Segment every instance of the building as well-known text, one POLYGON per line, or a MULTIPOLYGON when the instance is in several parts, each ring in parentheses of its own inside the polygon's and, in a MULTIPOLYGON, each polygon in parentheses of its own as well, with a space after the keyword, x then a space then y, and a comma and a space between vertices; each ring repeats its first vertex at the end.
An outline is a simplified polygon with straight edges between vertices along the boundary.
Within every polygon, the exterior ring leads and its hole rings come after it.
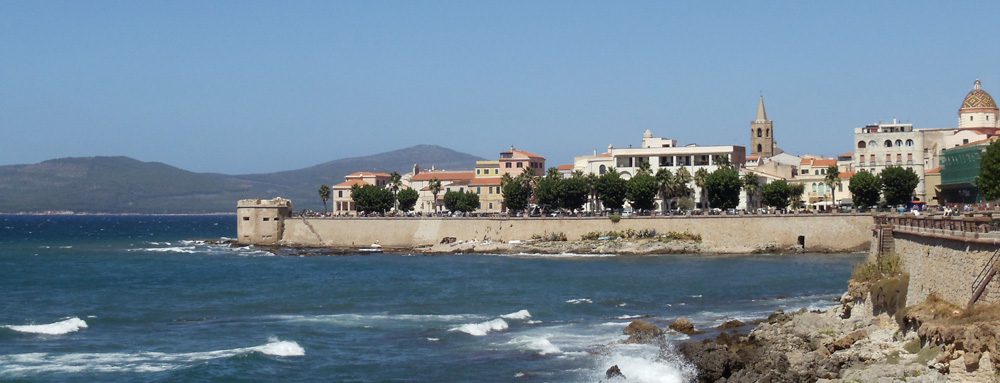
POLYGON ((284 226, 284 220, 291 217, 292 207, 292 201, 278 197, 270 200, 256 199, 245 199, 237 201, 237 229, 238 235, 237 242, 241 244, 276 244, 282 238, 284 226))
POLYGON ((483 160, 476 162, 476 167, 475 174, 469 185, 469 189, 478 194, 480 199, 480 207, 479 211, 490 213, 498 213, 505 210, 501 189, 502 176, 500 170, 500 161, 483 160))
POLYGON ((355 213, 356 207, 351 195, 351 190, 355 185, 359 186, 372 185, 379 187, 385 187, 389 182, 391 174, 383 172, 370 172, 362 171, 349 174, 345 177, 345 181, 331 187, 331 197, 334 215, 343 215, 355 213))
MULTIPOLYGON (((699 146, 695 145, 679 146, 676 140, 654 137, 650 130, 645 130, 640 148, 615 148, 609 145, 607 152, 574 157, 574 171, 592 174, 602 175, 611 170, 617 171, 623 178, 628 179, 635 175, 644 162, 648 164, 654 173, 662 167, 674 173, 683 168, 693 175, 701 169, 711 172, 719 168, 720 163, 726 162, 741 168, 747 160, 744 146, 729 145, 717 146, 699 146)), ((700 204, 701 191, 692 182, 691 187, 695 190, 694 194, 700 204)))
POLYGON ((516 176, 522 173, 525 168, 531 169, 535 176, 543 176, 545 172, 545 158, 536 154, 522 150, 517 149, 511 145, 509 150, 500 153, 500 157, 498 162, 501 175, 508 174, 512 176, 516 176))
POLYGON ((839 205, 845 198, 844 190, 847 190, 843 182, 832 186, 827 183, 827 175, 830 167, 837 167, 837 159, 832 159, 811 157, 802 159, 797 170, 798 172, 794 178, 788 179, 789 183, 803 184, 804 188, 802 200, 809 208, 824 210, 829 207, 839 205), (832 199, 837 197, 837 202, 832 199))
POLYGON ((976 183, 980 172, 982 157, 988 145, 997 140, 997 135, 991 138, 969 143, 964 145, 946 150, 942 157, 942 165, 940 173, 939 198, 944 203, 971 203, 982 202, 982 196, 976 183))
POLYGON ((430 213, 443 210, 443 204, 441 199, 446 192, 451 191, 465 191, 469 189, 475 176, 475 170, 452 171, 435 170, 431 170, 421 172, 411 177, 409 186, 418 192, 419 196, 418 200, 414 208, 415 212, 430 213), (440 189, 437 195, 434 194, 431 185, 434 180, 440 182, 440 189))
POLYGON ((751 122, 750 127, 751 156, 755 156, 759 158, 764 158, 771 157, 776 154, 776 150, 774 135, 773 122, 767 118, 763 96, 760 96, 759 102, 755 119, 751 122))
POLYGON ((913 170, 919 176, 919 182, 914 192, 917 198, 924 199, 926 195, 925 184, 925 168, 929 169, 932 160, 929 156, 931 151, 924 152, 924 133, 914 129, 912 124, 898 122, 894 119, 892 123, 884 124, 872 124, 855 130, 854 138, 856 143, 855 160, 852 166, 859 171, 865 170, 878 175, 885 167, 895 166, 913 170))

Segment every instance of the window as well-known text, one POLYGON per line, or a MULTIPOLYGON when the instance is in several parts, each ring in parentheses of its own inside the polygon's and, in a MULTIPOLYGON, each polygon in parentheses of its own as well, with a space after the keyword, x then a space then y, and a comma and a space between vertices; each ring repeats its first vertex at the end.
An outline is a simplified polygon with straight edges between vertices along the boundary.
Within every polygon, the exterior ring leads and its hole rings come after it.
POLYGON ((599 170, 599 174, 603 175, 604 174, 606 173, 606 169, 607 170, 605 165, 600 165, 599 170))
POLYGON ((476 169, 476 174, 478 175, 482 174, 481 173, 480 169, 476 169))
POLYGON ((757 146, 757 152, 758 154, 762 152, 762 146, 763 145, 759 144, 757 146))
POLYGON ((913 159, 913 154, 911 153, 907 153, 907 161, 908 163, 912 163, 913 159))
POLYGON ((767 129, 765 131, 765 137, 770 137, 770 131, 771 130, 767 129))
POLYGON ((859 158, 859 162, 862 164, 866 163, 865 162, 865 157, 864 155, 860 155, 859 158))
POLYGON ((343 198, 343 190, 339 190, 341 191, 338 191, 338 198, 343 198))
POLYGON ((265 217, 264 216, 263 221, 268 222, 266 221, 270 221, 270 218, 269 217, 265 217))
POLYGON ((876 161, 875 158, 875 154, 871 154, 870 157, 870 161, 872 165, 874 165, 876 161))
POLYGON ((801 169, 800 172, 800 174, 805 175, 809 174, 809 173, 808 169, 801 169))
POLYGON ((896 155, 896 161, 897 163, 902 162, 902 154, 898 153, 896 155))
POLYGON ((517 162, 516 165, 517 168, 523 168, 523 163, 521 162, 517 162))
POLYGON ((970 116, 970 121, 973 121, 973 116, 970 116))
POLYGON ((499 168, 495 168, 494 170, 494 174, 499 174, 499 168))
POLYGON ((873 148, 877 147, 877 143, 873 140, 871 140, 868 142, 868 146, 873 148))
POLYGON ((969 140, 967 139, 963 139, 963 144, 968 144, 969 142, 969 140))
POLYGON ((884 147, 892 147, 892 141, 890 140, 885 140, 884 143, 884 147))
POLYGON ((899 139, 898 138, 895 142, 895 146, 899 147, 902 146, 902 141, 899 139))
POLYGON ((866 148, 866 145, 864 141, 859 141, 857 144, 857 148, 862 149, 866 148))
POLYGON ((513 165, 509 162, 506 162, 505 165, 506 168, 511 168, 512 166, 513 165))
POLYGON ((757 131, 757 136, 758 138, 762 137, 762 129, 758 128, 757 131))
POLYGON ((477 187, 476 190, 477 188, 477 194, 482 194, 481 187, 477 187))
POLYGON ((886 157, 886 163, 890 163, 891 161, 891 154, 887 154, 885 155, 886 157))
POLYGON ((489 208, 489 209, 493 209, 493 204, 492 202, 488 204, 489 208))
POLYGON ((250 217, 248 216, 244 216, 243 219, 245 221, 249 221, 250 219, 250 217))
POLYGON ((911 139, 907 139, 906 142, 906 146, 908 147, 912 147, 914 145, 914 141, 911 139))

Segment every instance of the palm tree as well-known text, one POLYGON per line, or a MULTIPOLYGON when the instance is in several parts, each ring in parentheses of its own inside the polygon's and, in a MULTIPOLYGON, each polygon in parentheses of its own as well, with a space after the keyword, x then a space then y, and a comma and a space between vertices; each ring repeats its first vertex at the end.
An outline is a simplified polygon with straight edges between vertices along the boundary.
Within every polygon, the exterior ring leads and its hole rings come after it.
POLYGON ((437 197, 440 192, 442 188, 441 183, 437 178, 432 178, 429 182, 428 186, 434 198, 433 207, 434 212, 437 212, 438 203, 437 202, 437 197))
POLYGON ((323 203, 324 207, 324 215, 327 211, 327 202, 330 198, 331 194, 330 186, 324 184, 320 186, 318 192, 320 197, 323 203))
POLYGON ((696 171, 694 176, 694 180, 695 184, 699 187, 700 191, 700 197, 707 211, 710 209, 710 204, 708 200, 706 191, 705 187, 707 178, 709 174, 705 168, 701 168, 696 171))
POLYGON ((839 170, 836 166, 831 165, 827 168, 824 183, 830 188, 831 192, 831 201, 833 201, 834 206, 836 205, 835 192, 836 186, 840 186, 841 183, 839 175, 840 175, 839 170))
POLYGON ((599 176, 594 173, 589 173, 586 175, 586 179, 590 197, 591 208, 591 212, 596 212, 598 209, 598 204, 597 185, 599 181, 599 176))
POLYGON ((756 208, 756 195, 760 190, 759 177, 755 174, 749 171, 747 171, 743 176, 741 180, 742 185, 747 197, 747 202, 748 208, 756 208))
POLYGON ((667 168, 659 168, 655 175, 657 182, 658 190, 661 200, 661 213, 665 212, 669 208, 669 204, 668 200, 670 192, 670 187, 674 177, 672 173, 667 168))
POLYGON ((692 177, 689 171, 686 168, 682 167, 677 171, 672 181, 670 195, 675 199, 681 197, 689 197, 691 193, 690 187, 688 185, 692 182, 692 177))
POLYGON ((394 197, 394 210, 398 210, 398 201, 396 197, 402 185, 402 180, 401 175, 397 172, 393 172, 390 176, 388 187, 392 193, 394 197))

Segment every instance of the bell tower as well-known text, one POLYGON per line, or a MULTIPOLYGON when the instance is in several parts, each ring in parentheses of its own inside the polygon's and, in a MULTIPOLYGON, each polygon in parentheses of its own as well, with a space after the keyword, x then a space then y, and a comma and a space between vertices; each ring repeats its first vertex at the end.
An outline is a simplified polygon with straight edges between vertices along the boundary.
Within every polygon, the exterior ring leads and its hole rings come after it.
POLYGON ((774 137, 773 122, 767 118, 763 96, 760 96, 756 117, 750 124, 750 136, 751 148, 750 146, 751 155, 756 155, 761 158, 770 157, 774 155, 774 137))

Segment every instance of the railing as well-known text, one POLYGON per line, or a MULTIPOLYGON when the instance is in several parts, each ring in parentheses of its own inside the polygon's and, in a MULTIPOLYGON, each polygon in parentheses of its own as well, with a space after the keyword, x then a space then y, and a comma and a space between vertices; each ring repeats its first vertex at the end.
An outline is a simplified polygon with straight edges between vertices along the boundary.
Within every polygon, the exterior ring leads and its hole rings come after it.
POLYGON ((972 284, 972 288, 973 294, 968 304, 970 308, 981 296, 990 282, 997 272, 997 263, 1000 258, 1000 249, 996 250, 991 258, 972 284))
POLYGON ((957 240, 974 243, 985 244, 1000 244, 1000 216, 994 217, 989 213, 980 213, 976 215, 958 217, 944 216, 928 216, 890 215, 882 214, 874 216, 875 222, 878 227, 892 227, 895 232, 910 234, 928 237, 957 240))

